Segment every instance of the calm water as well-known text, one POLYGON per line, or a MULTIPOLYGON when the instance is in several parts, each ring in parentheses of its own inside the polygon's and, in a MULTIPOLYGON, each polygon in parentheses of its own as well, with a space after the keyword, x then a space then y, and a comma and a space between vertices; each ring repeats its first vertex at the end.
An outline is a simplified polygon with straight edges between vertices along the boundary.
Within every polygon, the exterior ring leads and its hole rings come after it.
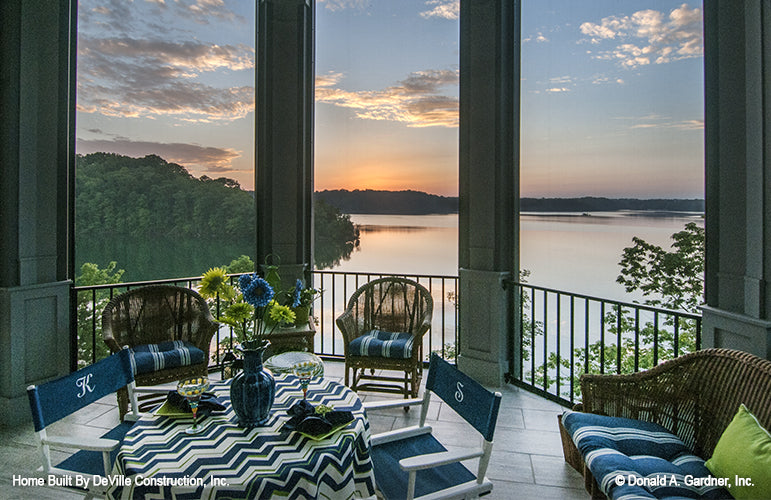
MULTIPOLYGON (((619 263, 624 248, 632 245, 632 238, 636 236, 667 249, 670 247, 672 234, 683 229, 686 223, 696 221, 703 225, 701 214, 681 214, 661 216, 651 216, 636 212, 603 212, 584 215, 566 214, 524 214, 521 219, 521 267, 532 271, 528 283, 562 290, 623 301, 640 300, 639 296, 629 295, 615 280, 620 270, 619 263)), ((353 214, 350 219, 361 226, 361 244, 348 261, 344 261, 335 270, 385 273, 457 275, 457 215, 398 216, 363 214, 353 214)))

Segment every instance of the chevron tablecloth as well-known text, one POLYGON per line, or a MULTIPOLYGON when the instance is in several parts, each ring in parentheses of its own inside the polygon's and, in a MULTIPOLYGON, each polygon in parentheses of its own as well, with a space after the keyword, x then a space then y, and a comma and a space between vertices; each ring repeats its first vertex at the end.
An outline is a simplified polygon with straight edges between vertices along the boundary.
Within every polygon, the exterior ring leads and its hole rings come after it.
POLYGON ((344 499, 374 496, 374 478, 369 450, 369 425, 360 401, 356 394, 347 387, 327 379, 312 380, 306 397, 313 405, 322 403, 340 410, 351 410, 356 418, 347 427, 322 440, 313 440, 298 433, 279 430, 288 418, 286 410, 303 397, 298 378, 291 375, 276 376, 276 396, 270 420, 266 426, 246 430, 238 427, 236 417, 229 403, 229 385, 225 382, 213 384, 211 390, 224 402, 226 409, 223 413, 210 415, 198 423, 205 428, 199 435, 189 435, 184 432, 193 423, 191 418, 144 416, 129 431, 118 453, 108 494, 108 498, 183 499, 268 499, 277 497, 299 499, 344 499))

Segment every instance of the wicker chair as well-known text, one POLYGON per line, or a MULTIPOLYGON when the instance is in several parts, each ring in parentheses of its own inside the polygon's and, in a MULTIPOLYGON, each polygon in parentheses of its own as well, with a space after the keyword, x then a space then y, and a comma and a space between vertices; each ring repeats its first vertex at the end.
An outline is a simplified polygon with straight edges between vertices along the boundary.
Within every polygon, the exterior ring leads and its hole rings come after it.
POLYGON ((405 398, 417 396, 422 376, 422 337, 430 329, 433 306, 433 300, 428 290, 416 282, 408 279, 388 277, 374 280, 360 287, 350 298, 346 311, 335 321, 343 334, 345 355, 345 384, 355 390, 363 390, 404 394, 405 398), (390 357, 379 355, 362 355, 352 352, 351 343, 356 339, 377 330, 382 332, 407 333, 411 335, 411 354, 408 358, 390 357), (404 372, 404 378, 375 375, 375 370, 395 370, 404 372))
MULTIPOLYGON (((113 353, 119 352, 123 346, 134 347, 146 344, 157 344, 164 341, 177 340, 187 341, 203 351, 205 355, 204 362, 185 366, 164 369, 157 371, 137 375, 135 380, 138 386, 148 386, 172 382, 188 376, 206 375, 208 371, 209 350, 212 337, 218 328, 205 301, 196 291, 186 288, 168 285, 153 285, 134 289, 114 297, 106 306, 102 315, 103 339, 113 353)), ((128 409, 128 394, 126 389, 118 390, 118 401, 121 419, 128 409)))
MULTIPOLYGON (((696 455, 705 459, 711 456, 718 441, 742 402, 750 409, 764 428, 771 428, 771 362, 745 352, 726 349, 704 349, 663 363, 647 371, 629 375, 583 375, 581 379, 582 403, 574 408, 583 412, 636 419, 660 424, 678 436, 696 455)), ((586 489, 597 499, 605 498, 560 419, 559 423, 565 460, 584 475, 586 489)))

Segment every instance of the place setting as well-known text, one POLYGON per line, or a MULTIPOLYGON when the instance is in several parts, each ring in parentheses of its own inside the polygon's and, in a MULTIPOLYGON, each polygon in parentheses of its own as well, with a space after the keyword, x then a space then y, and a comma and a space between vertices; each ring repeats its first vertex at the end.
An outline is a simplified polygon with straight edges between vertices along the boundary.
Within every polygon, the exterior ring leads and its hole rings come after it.
POLYGON ((188 418, 192 416, 193 422, 192 426, 185 429, 185 433, 192 435, 200 433, 204 427, 198 424, 200 420, 215 412, 222 412, 227 408, 212 392, 206 392, 210 385, 209 379, 205 377, 191 377, 180 380, 177 384, 176 390, 170 391, 165 402, 154 411, 154 415, 172 418, 188 418))
POLYGON ((310 361, 304 361, 293 364, 291 368, 293 374, 299 381, 302 392, 302 399, 290 407, 286 412, 291 418, 281 427, 281 431, 295 431, 310 439, 319 440, 327 438, 350 424, 354 419, 353 412, 335 410, 332 406, 321 403, 315 405, 307 400, 308 390, 311 380, 318 371, 317 363, 310 361))

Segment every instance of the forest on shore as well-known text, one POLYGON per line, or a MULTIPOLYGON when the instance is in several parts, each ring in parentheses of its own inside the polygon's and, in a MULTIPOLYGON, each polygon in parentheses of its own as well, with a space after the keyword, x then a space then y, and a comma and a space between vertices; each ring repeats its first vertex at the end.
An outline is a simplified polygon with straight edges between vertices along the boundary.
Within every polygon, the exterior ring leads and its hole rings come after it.
MULTIPOLYGON (((85 262, 105 263, 116 260, 132 279, 166 278, 203 273, 211 265, 226 264, 242 254, 253 254, 256 231, 254 192, 243 190, 237 181, 227 178, 194 177, 181 165, 169 162, 156 155, 134 158, 117 154, 101 152, 77 156, 75 185, 76 197, 75 223, 77 268, 85 262), (173 259, 172 253, 182 254, 190 262, 183 268, 183 259, 173 259)), ((315 204, 316 268, 330 267, 350 255, 358 241, 358 232, 349 217, 321 200, 315 204)))
MULTIPOLYGON (((446 214, 459 213, 459 198, 435 195, 413 190, 394 191, 376 190, 351 190, 339 189, 319 191, 315 195, 317 200, 323 200, 344 213, 353 214, 382 214, 405 215, 446 214)), ((589 197, 565 198, 538 198, 522 197, 520 201, 520 212, 596 212, 625 210, 667 212, 704 212, 704 199, 648 199, 589 197)))

